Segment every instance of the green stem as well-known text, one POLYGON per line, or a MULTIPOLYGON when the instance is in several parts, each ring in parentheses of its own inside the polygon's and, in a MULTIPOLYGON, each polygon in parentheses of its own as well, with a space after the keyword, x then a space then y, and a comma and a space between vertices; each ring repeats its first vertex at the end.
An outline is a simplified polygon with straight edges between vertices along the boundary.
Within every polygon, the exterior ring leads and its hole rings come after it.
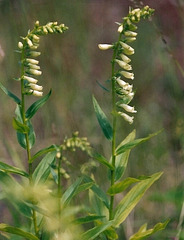
MULTIPOLYGON (((111 149, 112 153, 112 164, 114 168, 115 169, 116 155, 115 156, 116 142, 116 124, 117 120, 116 111, 116 80, 114 79, 115 71, 115 61, 114 61, 117 55, 119 44, 119 42, 121 38, 121 34, 120 33, 119 38, 117 44, 114 50, 112 61, 112 93, 111 91, 112 97, 112 110, 113 120, 112 118, 113 133, 111 149)), ((112 220, 113 218, 113 214, 114 200, 114 196, 111 196, 110 199, 109 217, 109 220, 112 220)), ((114 185, 115 181, 115 170, 112 170, 111 171, 111 186, 114 185)))
MULTIPOLYGON (((59 226, 60 226, 61 220, 61 194, 62 196, 61 187, 61 174, 60 170, 61 168, 62 154, 61 155, 58 159, 58 170, 57 168, 58 172, 58 184, 57 188, 58 187, 57 191, 58 199, 58 216, 59 226)), ((58 229, 58 235, 60 235, 60 227, 58 229)))
MULTIPOLYGON (((24 86, 24 81, 22 77, 23 77, 25 72, 24 69, 23 61, 24 59, 24 50, 22 50, 21 61, 22 62, 21 69, 21 108, 22 120, 24 125, 27 125, 26 117, 25 112, 25 103, 24 86)), ((30 160, 31 160, 31 154, 30 150, 29 137, 28 132, 25 133, 26 146, 27 156, 28 164, 29 180, 29 184, 31 185, 33 184, 32 177, 33 172, 32 168, 32 164, 30 160)), ((35 235, 38 236, 38 229, 37 224, 36 211, 34 210, 32 210, 33 226, 34 224, 35 235)))

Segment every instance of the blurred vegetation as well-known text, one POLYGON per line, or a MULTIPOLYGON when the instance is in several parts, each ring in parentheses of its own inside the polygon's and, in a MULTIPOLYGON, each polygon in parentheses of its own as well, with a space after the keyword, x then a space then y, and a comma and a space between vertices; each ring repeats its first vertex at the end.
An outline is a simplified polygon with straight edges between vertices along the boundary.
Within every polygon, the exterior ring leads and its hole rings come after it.
MULTIPOLYGON (((81 136, 87 136, 89 141, 102 152, 109 152, 109 143, 104 141, 94 114, 91 97, 93 93, 108 114, 107 110, 110 103, 108 93, 99 87, 99 83, 108 88, 108 80, 110 72, 111 51, 104 52, 98 51, 97 43, 111 43, 117 39, 117 26, 114 22, 120 22, 122 17, 128 13, 128 6, 134 6, 135 2, 126 0, 80 0, 76 1, 68 0, 0 0, 0 81, 13 92, 19 93, 19 84, 12 79, 19 76, 19 56, 15 52, 20 36, 27 35, 27 29, 32 28, 35 21, 39 20, 42 25, 50 21, 64 22, 70 29, 62 36, 50 36, 41 42, 41 50, 40 63, 43 73, 40 84, 44 86, 44 92, 47 93, 51 87, 53 92, 48 104, 44 106, 34 120, 35 131, 37 132, 37 145, 32 151, 36 151, 42 147, 48 146, 54 142, 59 144, 65 135, 70 136, 73 131, 79 130, 81 136)), ((177 0, 166 0, 158 1, 144 0, 144 4, 156 9, 151 22, 146 22, 139 24, 137 41, 134 45, 136 52, 132 64, 135 74, 134 86, 137 90, 134 102, 137 112, 134 126, 128 127, 126 123, 119 125, 119 134, 125 136, 134 128, 137 128, 137 137, 143 137, 148 134, 163 128, 165 129, 161 134, 150 141, 139 146, 131 155, 129 165, 129 175, 135 177, 144 173, 149 174, 159 171, 164 170, 164 176, 155 185, 129 218, 125 227, 125 232, 130 233, 147 220, 150 227, 159 220, 171 219, 167 229, 150 239, 174 239, 184 197, 184 107, 184 76, 177 64, 184 68, 184 2, 177 0)), ((16 142, 16 137, 11 128, 13 112, 16 106, 2 93, 0 97, 1 106, 0 111, 0 160, 13 163, 20 167, 24 166, 24 156, 19 146, 16 142)), ((87 160, 78 155, 73 161, 74 168, 71 170, 77 170, 79 165, 87 160)), ((104 179, 100 169, 94 169, 102 185, 104 179)), ((1 210, 0 222, 8 218, 5 213, 6 209, 1 210)), ((184 234, 180 239, 184 239, 184 234)))

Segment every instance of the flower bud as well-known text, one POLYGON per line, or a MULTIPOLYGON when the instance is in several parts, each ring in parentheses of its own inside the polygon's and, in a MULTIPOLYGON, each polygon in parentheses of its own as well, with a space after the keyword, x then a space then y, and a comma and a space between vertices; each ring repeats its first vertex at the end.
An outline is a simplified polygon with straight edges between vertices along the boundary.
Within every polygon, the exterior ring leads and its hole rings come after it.
POLYGON ((38 20, 35 22, 35 26, 38 27, 39 25, 39 21, 38 20))
POLYGON ((28 66, 27 67, 31 69, 34 69, 39 70, 40 68, 40 66, 33 64, 28 63, 28 66))
POLYGON ((22 42, 18 42, 18 48, 21 49, 23 48, 23 43, 22 42))
POLYGON ((26 41, 29 47, 32 47, 33 45, 32 41, 28 38, 26 38, 26 41))
POLYGON ((132 31, 125 31, 124 34, 125 36, 130 37, 136 37, 137 35, 137 33, 132 31))
POLYGON ((121 77, 117 78, 116 79, 116 80, 120 87, 124 88, 125 86, 130 85, 121 79, 119 78, 121 77))
POLYGON ((133 81, 134 77, 134 74, 126 71, 121 71, 120 74, 122 74, 125 78, 132 79, 133 81))
POLYGON ((107 50, 113 47, 113 45, 109 44, 98 44, 99 49, 102 50, 107 50))
POLYGON ((122 33, 123 29, 123 25, 120 25, 118 28, 118 32, 121 33, 122 33))

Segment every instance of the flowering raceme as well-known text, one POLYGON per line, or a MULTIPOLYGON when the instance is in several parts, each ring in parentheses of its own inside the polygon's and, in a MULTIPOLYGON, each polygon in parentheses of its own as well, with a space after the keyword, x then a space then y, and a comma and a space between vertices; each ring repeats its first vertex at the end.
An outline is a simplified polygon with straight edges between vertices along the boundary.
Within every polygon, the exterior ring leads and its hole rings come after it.
POLYGON ((123 18, 123 23, 118 23, 118 31, 120 35, 117 43, 111 44, 98 44, 99 49, 103 50, 112 49, 114 50, 114 57, 112 61, 113 66, 117 63, 119 68, 117 72, 113 71, 112 81, 115 82, 115 87, 116 93, 119 99, 116 104, 117 108, 117 114, 123 117, 125 121, 132 125, 134 117, 127 114, 132 113, 138 112, 131 106, 129 104, 132 100, 134 96, 133 85, 126 82, 128 80, 133 80, 134 78, 134 73, 129 71, 132 71, 132 66, 130 65, 131 59, 128 57, 135 53, 134 48, 127 44, 136 40, 137 32, 134 31, 138 28, 135 24, 139 22, 143 17, 143 19, 148 18, 153 14, 154 10, 146 6, 142 9, 136 8, 138 9, 130 10, 128 16, 123 18), (128 112, 126 113, 122 112, 122 110, 128 112), (125 82, 124 78, 127 80, 125 82))
POLYGON ((33 95, 39 97, 43 95, 43 87, 37 84, 38 80, 36 78, 42 74, 42 71, 40 70, 39 61, 33 58, 40 56, 41 52, 37 51, 38 46, 39 48, 40 36, 41 36, 54 33, 62 33, 66 30, 69 29, 63 24, 58 25, 57 22, 50 22, 43 26, 40 26, 39 21, 36 21, 35 26, 33 30, 28 32, 28 34, 26 37, 22 37, 22 41, 18 42, 18 47, 21 54, 21 77, 18 79, 23 81, 24 83, 24 94, 31 95, 33 95))

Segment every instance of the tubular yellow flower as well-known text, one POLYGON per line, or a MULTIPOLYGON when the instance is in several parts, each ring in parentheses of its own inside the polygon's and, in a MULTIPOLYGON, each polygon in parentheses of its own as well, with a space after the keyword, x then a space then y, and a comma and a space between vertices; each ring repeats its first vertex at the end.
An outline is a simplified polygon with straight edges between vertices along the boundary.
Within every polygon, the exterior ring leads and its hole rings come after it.
POLYGON ((35 90, 30 90, 30 93, 32 93, 32 95, 39 97, 43 96, 43 92, 42 92, 35 90))
POLYGON ((107 50, 112 48, 114 46, 110 44, 98 44, 99 49, 102 50, 107 50))
POLYGON ((130 85, 121 79, 119 78, 121 77, 117 78, 116 79, 116 80, 120 87, 125 88, 125 86, 130 85))
POLYGON ((43 89, 43 87, 39 85, 31 83, 28 85, 34 90, 38 91, 42 91, 43 89))
POLYGON ((24 75, 23 78, 23 79, 29 81, 27 82, 35 84, 39 81, 38 80, 28 76, 24 75))
POLYGON ((122 47, 125 54, 130 55, 134 54, 134 52, 135 52, 133 48, 127 44, 121 41, 120 42, 120 43, 122 47))
POLYGON ((119 107, 121 107, 128 112, 132 113, 136 113, 137 111, 134 109, 135 108, 126 104, 120 104, 119 107))
POLYGON ((134 77, 134 74, 126 71, 120 71, 120 74, 124 76, 125 78, 132 79, 133 81, 134 77))
POLYGON ((116 59, 115 60, 119 65, 120 67, 126 70, 132 70, 131 64, 130 66, 128 63, 127 63, 123 61, 116 59))
POLYGON ((130 124, 132 124, 134 119, 133 115, 132 117, 124 113, 120 112, 117 113, 125 119, 125 121, 126 121, 130 124))
POLYGON ((33 64, 29 63, 28 66, 30 69, 34 69, 39 70, 40 68, 40 66, 33 64))
POLYGON ((29 56, 36 57, 40 56, 41 54, 41 52, 31 51, 29 52, 29 56))
POLYGON ((137 33, 132 31, 125 31, 124 34, 125 36, 130 37, 136 37, 137 35, 137 33))
POLYGON ((131 62, 131 59, 126 56, 127 55, 121 54, 120 55, 121 59, 125 62, 127 63, 131 62))
POLYGON ((28 68, 27 73, 32 74, 38 76, 42 74, 42 72, 38 70, 34 69, 29 69, 28 68))
POLYGON ((25 61, 32 64, 38 64, 39 62, 39 61, 34 59, 26 58, 25 61))
POLYGON ((26 41, 30 48, 31 46, 32 48, 33 44, 32 41, 28 38, 26 38, 26 41))

